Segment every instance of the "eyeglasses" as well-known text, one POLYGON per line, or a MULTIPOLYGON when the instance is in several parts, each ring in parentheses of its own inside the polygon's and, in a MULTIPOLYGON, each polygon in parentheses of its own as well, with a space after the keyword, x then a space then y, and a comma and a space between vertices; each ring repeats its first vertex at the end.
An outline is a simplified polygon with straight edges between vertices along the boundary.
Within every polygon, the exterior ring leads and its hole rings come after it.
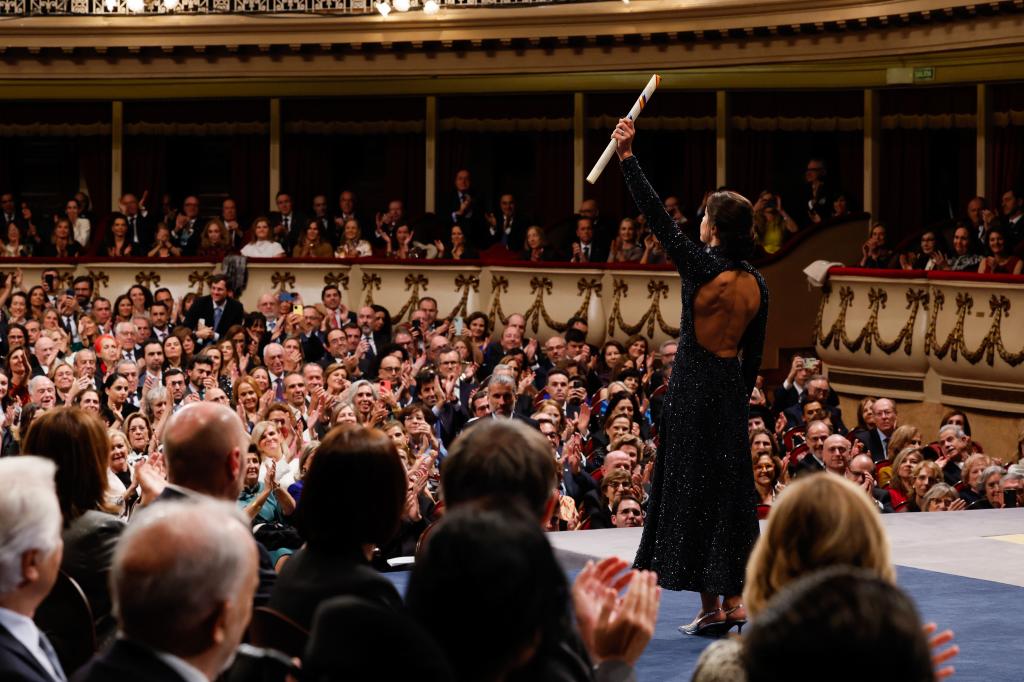
POLYGON ((638 516, 642 516, 642 511, 639 509, 628 508, 624 509, 620 508, 617 513, 619 515, 638 516))

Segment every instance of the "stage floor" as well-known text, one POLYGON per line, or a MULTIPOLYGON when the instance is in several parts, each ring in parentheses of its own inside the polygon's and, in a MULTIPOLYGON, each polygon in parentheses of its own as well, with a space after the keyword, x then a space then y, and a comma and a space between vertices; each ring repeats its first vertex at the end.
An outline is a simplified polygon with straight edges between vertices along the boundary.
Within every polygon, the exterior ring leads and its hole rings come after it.
MULTIPOLYGON (((966 512, 888 514, 880 516, 890 539, 894 564, 900 566, 1024 587, 1024 508, 1012 510, 982 510, 966 512)), ((552 544, 565 570, 578 570, 589 560, 614 555, 631 561, 639 543, 642 529, 608 529, 548 534, 552 544)))

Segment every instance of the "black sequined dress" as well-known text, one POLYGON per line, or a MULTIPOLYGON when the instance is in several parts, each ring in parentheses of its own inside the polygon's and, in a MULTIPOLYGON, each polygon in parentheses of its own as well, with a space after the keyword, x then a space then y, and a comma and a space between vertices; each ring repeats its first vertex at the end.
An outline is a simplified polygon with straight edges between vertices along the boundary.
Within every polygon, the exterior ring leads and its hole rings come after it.
POLYGON ((657 570, 661 587, 734 596, 742 592, 746 562, 759 532, 756 510, 757 501, 747 437, 748 401, 761 362, 768 309, 768 291, 762 276, 745 261, 730 261, 712 249, 691 241, 665 211, 661 201, 645 177, 635 157, 622 162, 623 172, 635 202, 677 267, 681 278, 682 300, 680 340, 665 400, 660 438, 646 522, 634 567, 657 570), (720 358, 696 342, 692 303, 699 287, 725 271, 741 269, 755 276, 761 293, 761 307, 741 338, 739 358, 720 358))

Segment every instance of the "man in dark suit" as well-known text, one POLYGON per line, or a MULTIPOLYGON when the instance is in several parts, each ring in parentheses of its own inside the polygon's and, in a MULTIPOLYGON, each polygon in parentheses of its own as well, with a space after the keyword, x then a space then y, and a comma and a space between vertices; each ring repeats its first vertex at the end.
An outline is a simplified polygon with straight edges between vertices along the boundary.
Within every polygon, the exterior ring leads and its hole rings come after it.
POLYGON ((144 679, 150 682, 186 682, 199 679, 216 680, 232 657, 248 626, 257 579, 258 556, 245 521, 231 503, 206 498, 161 502, 157 511, 144 510, 121 537, 111 567, 111 584, 118 617, 120 635, 109 648, 97 655, 76 676, 76 682, 105 682, 118 679, 144 679))
POLYGON ((150 216, 146 211, 144 206, 133 193, 127 192, 120 197, 119 205, 120 211, 127 221, 128 231, 126 236, 128 241, 132 246, 133 253, 145 255, 152 243, 153 233, 155 225, 150 216))
POLYGON ((0 487, 0 546, 8 557, 0 574, 0 679, 30 682, 64 682, 65 676, 55 652, 47 637, 36 626, 32 620, 38 607, 50 592, 59 574, 63 545, 61 537, 62 518, 54 487, 55 466, 52 461, 32 456, 0 458, 0 480, 17 483, 0 487))
POLYGON ((847 429, 843 423, 840 409, 836 406, 829 404, 828 399, 831 392, 828 380, 823 376, 817 375, 806 382, 804 391, 799 402, 783 411, 786 419, 786 428, 790 429, 805 424, 804 408, 808 402, 816 402, 820 403, 829 416, 834 432, 846 435, 847 429))
POLYGON ((245 243, 245 234, 247 227, 239 216, 236 202, 233 198, 229 197, 223 200, 221 211, 219 216, 227 231, 228 240, 230 249, 236 251, 240 250, 245 243))
POLYGON ((195 332, 196 337, 205 345, 220 340, 230 327, 242 324, 245 313, 243 306, 236 300, 229 297, 228 279, 224 274, 214 276, 210 285, 210 294, 197 299, 187 313, 184 324, 195 332), (200 329, 201 319, 203 323, 200 329))
POLYGON ((891 461, 898 453, 888 453, 888 441, 897 425, 898 416, 895 404, 891 399, 881 398, 874 403, 872 410, 875 422, 875 427, 866 432, 868 436, 859 438, 864 445, 869 451, 873 459, 876 463, 887 460, 891 461))
MULTIPOLYGON (((244 477, 244 460, 250 446, 249 438, 236 413, 229 408, 214 402, 198 402, 176 411, 168 420, 164 438, 164 452, 167 468, 166 481, 149 466, 139 472, 139 482, 145 496, 159 503, 185 498, 195 500, 207 497, 235 503, 242 489, 244 477)), ((256 543, 260 558, 259 587, 253 601, 257 606, 266 604, 276 579, 276 573, 265 548, 256 543)), ((173 369, 166 372, 165 377, 171 374, 180 370, 173 369)))
POLYGON ((851 459, 845 476, 854 483, 870 494, 875 504, 881 513, 893 513, 894 511, 889 491, 876 486, 874 476, 875 466, 870 456, 866 454, 858 454, 851 459))
POLYGON ((811 473, 825 471, 825 454, 824 449, 826 440, 830 437, 830 427, 823 421, 813 421, 807 426, 806 441, 808 448, 808 452, 800 461, 796 468, 794 475, 798 477, 811 473))
POLYGON ((470 244, 479 245, 487 242, 485 235, 487 231, 484 219, 484 201, 472 187, 472 179, 469 169, 460 169, 456 174, 454 182, 454 190, 450 195, 447 205, 448 211, 449 225, 459 225, 470 244))
POLYGON ((22 230, 23 238, 28 229, 28 222, 24 217, 15 200, 13 192, 3 192, 0 196, 0 217, 3 221, 3 227, 5 235, 8 224, 13 222, 22 230))
POLYGON ((517 212, 515 197, 511 194, 503 194, 499 201, 499 211, 498 215, 488 212, 485 217, 489 229, 482 236, 479 248, 487 248, 497 243, 503 244, 510 250, 517 253, 524 249, 526 230, 529 225, 528 219, 517 212))
POLYGON ((274 237, 285 249, 287 253, 291 252, 299 236, 305 229, 305 217, 294 212, 292 198, 287 192, 279 191, 275 199, 278 210, 271 213, 269 217, 274 237))
POLYGON ((345 189, 339 194, 337 210, 333 216, 333 226, 331 231, 340 241, 345 223, 351 220, 355 220, 360 224, 362 238, 369 240, 373 238, 375 225, 372 219, 356 207, 356 197, 353 191, 345 189))
POLYGON ((172 229, 172 242, 181 249, 182 255, 189 256, 194 254, 199 244, 204 223, 199 213, 200 207, 198 197, 190 195, 184 199, 181 212, 176 216, 172 229))
POLYGON ((576 233, 577 240, 572 243, 570 261, 577 263, 606 263, 608 258, 608 249, 595 241, 593 219, 586 217, 577 218, 576 233))

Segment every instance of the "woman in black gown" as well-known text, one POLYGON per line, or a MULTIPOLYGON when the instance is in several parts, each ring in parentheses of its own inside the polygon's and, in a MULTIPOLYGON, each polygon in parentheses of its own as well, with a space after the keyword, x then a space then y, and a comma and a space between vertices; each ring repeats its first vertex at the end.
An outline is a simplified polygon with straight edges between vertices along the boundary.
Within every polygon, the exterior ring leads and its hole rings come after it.
POLYGON ((694 622, 679 629, 687 634, 719 634, 747 620, 741 598, 746 562, 759 533, 756 515, 757 497, 750 465, 747 435, 748 402, 761 362, 768 308, 768 291, 762 276, 744 260, 753 252, 752 207, 748 200, 730 191, 712 194, 700 231, 702 244, 691 241, 668 215, 632 153, 633 122, 621 118, 614 134, 625 178, 636 204, 679 270, 682 292, 682 312, 679 344, 664 405, 661 430, 648 515, 634 567, 655 570, 663 588, 701 592, 702 608, 694 622))

